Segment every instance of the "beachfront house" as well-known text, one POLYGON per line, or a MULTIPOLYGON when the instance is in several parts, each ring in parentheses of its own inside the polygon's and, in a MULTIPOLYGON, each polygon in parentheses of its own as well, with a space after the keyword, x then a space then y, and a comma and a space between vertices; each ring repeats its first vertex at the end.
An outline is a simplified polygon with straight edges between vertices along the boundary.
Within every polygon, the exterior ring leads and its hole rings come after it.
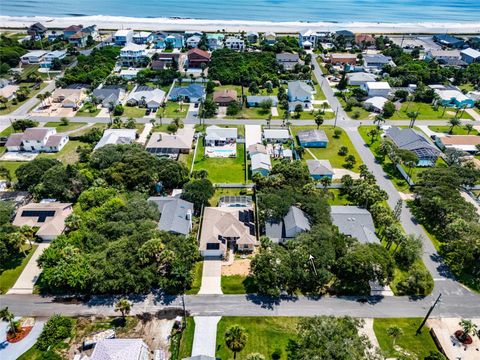
POLYGON ((468 48, 463 50, 460 53, 461 59, 466 62, 465 63, 469 64, 477 62, 480 62, 480 51, 476 50, 472 48, 468 48))
POLYGON ((71 25, 66 28, 63 29, 63 36, 65 40, 68 40, 70 37, 79 32, 82 31, 83 27, 83 25, 71 25))
POLYGON ((38 22, 37 22, 33 24, 27 29, 27 33, 31 38, 29 39, 34 40, 39 40, 44 38, 47 31, 47 29, 45 26, 38 22))
POLYGON ((207 34, 207 45, 209 49, 209 50, 213 51, 219 49, 223 47, 223 43, 225 36, 221 33, 214 33, 212 34, 207 34))
POLYGON ((332 179, 334 174, 334 171, 329 161, 330 160, 306 160, 306 163, 311 177, 315 180, 320 180, 324 178, 327 178, 332 179))
POLYGON ((134 32, 132 36, 132 42, 138 45, 144 45, 153 41, 154 37, 153 33, 148 31, 142 31, 138 32, 134 32))
POLYGON ((270 45, 274 45, 277 41, 277 37, 275 33, 270 31, 271 32, 266 32, 264 35, 264 40, 266 44, 270 45))
POLYGON ((198 48, 193 48, 188 51, 187 56, 188 62, 188 66, 191 68, 202 68, 202 65, 203 66, 207 67, 209 63, 211 58, 211 54, 209 52, 202 50, 198 48))
POLYGON ((306 50, 314 49, 317 45, 318 42, 322 40, 327 38, 329 35, 328 33, 319 33, 310 29, 307 30, 299 33, 299 46, 306 50))
POLYGON ((437 34, 433 36, 433 40, 439 44, 450 48, 458 48, 456 49, 462 48, 465 42, 461 39, 451 35, 447 34, 437 34))
POLYGON ((181 128, 174 134, 159 132, 152 133, 145 149, 150 153, 159 157, 168 157, 172 159, 177 160, 180 154, 188 154, 192 148, 192 144, 195 132, 194 128, 181 128))
POLYGON ((147 86, 136 86, 138 87, 127 96, 126 104, 129 106, 135 106, 144 107, 156 111, 163 103, 166 95, 164 91, 160 89, 154 89, 147 86))
POLYGON ((49 202, 44 203, 30 203, 20 207, 17 211, 12 224, 19 227, 27 226, 36 230, 35 235, 44 241, 52 241, 63 233, 66 227, 65 222, 66 218, 73 212, 72 203, 49 202))
POLYGON ((297 132, 297 137, 299 141, 300 146, 307 148, 307 147, 322 148, 326 148, 329 142, 328 138, 324 130, 316 129, 309 130, 302 130, 297 132))
POLYGON ((113 42, 118 46, 124 46, 128 43, 132 42, 133 40, 133 30, 123 29, 119 30, 117 30, 113 36, 113 42))
POLYGON ((392 141, 399 149, 413 151, 419 159, 417 165, 423 167, 434 166, 441 152, 425 138, 411 128, 405 128, 391 127, 385 131, 386 137, 392 141))
POLYGON ((158 229, 161 231, 165 231, 176 234, 187 236, 192 231, 192 220, 194 209, 193 203, 184 200, 177 196, 168 196, 164 197, 151 197, 147 200, 156 204, 161 215, 158 225, 158 229))
POLYGON ((375 228, 372 216, 368 210, 355 206, 330 206, 330 215, 333 223, 339 230, 343 234, 356 239, 363 244, 378 244, 381 243, 375 233, 375 228))
POLYGON ((47 127, 36 127, 32 128, 28 128, 22 133, 12 133, 9 137, 5 145, 6 149, 11 152, 25 151, 26 152, 47 152, 51 153, 60 151, 66 144, 69 140, 68 135, 62 134, 57 134, 56 129, 47 127))
POLYGON ((179 86, 175 87, 170 91, 169 96, 169 100, 173 101, 177 101, 181 99, 183 102, 190 103, 198 103, 205 99, 206 95, 205 88, 203 85, 195 84, 191 84, 187 86, 179 86))
POLYGON ((251 44, 253 44, 257 42, 259 38, 259 36, 258 32, 254 31, 248 31, 246 35, 247 41, 251 44))
POLYGON ((186 44, 187 48, 191 49, 193 48, 197 48, 201 40, 201 36, 197 35, 195 35, 188 37, 186 40, 186 44))
POLYGON ((248 252, 252 252, 258 244, 255 234, 255 227, 254 212, 252 206, 232 207, 228 207, 208 207, 204 208, 203 220, 200 237, 200 252, 202 256, 222 258, 226 256, 229 251, 248 252))
POLYGON ((227 106, 231 103, 235 101, 237 101, 238 97, 237 95, 237 91, 233 90, 227 90, 229 89, 225 90, 215 91, 213 95, 213 101, 219 106, 227 106))
POLYGON ((245 43, 244 40, 243 40, 238 37, 230 36, 232 37, 228 37, 225 41, 225 47, 232 50, 243 51, 245 47, 245 43))
POLYGON ((286 214, 281 221, 271 220, 267 220, 265 223, 265 235, 274 243, 283 243, 283 242, 294 238, 299 234, 310 230, 310 222, 306 213, 296 206, 291 206, 286 214))
POLYGON ((390 94, 391 94, 392 90, 388 82, 382 81, 384 82, 366 82, 365 84, 361 85, 361 89, 367 92, 368 96, 370 97, 379 96, 387 98, 390 94))
POLYGON ((130 144, 135 141, 136 137, 136 129, 106 129, 103 134, 102 138, 99 141, 94 148, 94 151, 99 149, 107 145, 113 145, 130 144))
POLYGON ((148 63, 147 49, 146 45, 140 45, 133 43, 128 43, 120 50, 120 61, 122 66, 127 67, 142 67, 147 65, 148 63))

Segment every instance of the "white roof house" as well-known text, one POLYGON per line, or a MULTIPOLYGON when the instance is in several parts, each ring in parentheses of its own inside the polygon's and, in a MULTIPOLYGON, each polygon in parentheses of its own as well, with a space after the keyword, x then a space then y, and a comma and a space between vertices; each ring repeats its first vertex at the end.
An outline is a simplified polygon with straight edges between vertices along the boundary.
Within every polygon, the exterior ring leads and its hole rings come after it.
POLYGON ((364 106, 368 111, 368 109, 372 109, 377 112, 378 112, 382 111, 385 104, 388 100, 387 98, 380 96, 374 96, 364 101, 364 106))
POLYGON ((150 359, 150 351, 147 345, 143 341, 142 339, 104 339, 99 341, 98 341, 89 360, 146 360, 150 359))
POLYGON ((375 82, 376 80, 376 76, 370 73, 360 72, 354 72, 346 75, 347 77, 348 85, 357 86, 359 86, 367 82, 375 82))
POLYGON ((233 127, 230 128, 220 127, 213 125, 206 128, 206 133, 205 140, 208 141, 212 141, 219 140, 224 141, 227 139, 237 139, 237 128, 233 127))
POLYGON ((362 83, 361 87, 363 90, 367 92, 369 96, 380 96, 387 97, 390 93, 392 90, 388 82, 367 82, 363 84, 362 83))
POLYGON ((47 53, 47 51, 39 50, 35 50, 30 52, 29 52, 21 57, 22 64, 23 63, 27 64, 32 63, 38 63, 42 61, 44 57, 47 53))
POLYGON ((105 130, 101 139, 94 148, 95 151, 107 145, 112 144, 116 145, 123 144, 129 144, 133 142, 136 138, 136 129, 109 129, 105 130))
POLYGON ((251 168, 253 173, 261 170, 270 171, 272 167, 270 156, 266 154, 262 153, 257 153, 251 156, 251 168))
POLYGON ((480 51, 470 48, 466 48, 468 49, 465 49, 460 52, 461 58, 464 61, 468 64, 475 62, 480 62, 480 51))
POLYGON ((146 86, 139 86, 136 90, 130 93, 127 98, 127 103, 138 104, 144 103, 147 108, 157 108, 161 106, 164 101, 166 93, 160 89, 153 89, 146 86))
POLYGON ((263 134, 263 138, 268 141, 272 141, 276 142, 281 141, 279 142, 287 141, 290 137, 290 135, 288 129, 264 129, 263 134))
POLYGON ((463 94, 461 91, 452 89, 435 89, 435 93, 443 100, 445 101, 449 101, 453 98, 454 98, 461 102, 462 101, 469 100, 470 98, 463 94))

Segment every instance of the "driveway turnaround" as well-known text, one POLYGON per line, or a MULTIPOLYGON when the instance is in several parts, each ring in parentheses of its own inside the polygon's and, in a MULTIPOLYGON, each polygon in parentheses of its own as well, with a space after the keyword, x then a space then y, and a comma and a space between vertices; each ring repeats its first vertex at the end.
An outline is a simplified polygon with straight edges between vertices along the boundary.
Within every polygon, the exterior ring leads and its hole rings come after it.
POLYGON ((220 316, 205 316, 203 317, 194 317, 195 324, 195 328, 194 337, 191 356, 206 355, 206 356, 215 357, 217 329, 217 325, 221 318, 220 316))
POLYGON ((23 339, 17 343, 8 343, 6 340, 6 334, 8 326, 7 322, 0 322, 0 359, 16 359, 31 348, 36 342, 38 338, 44 327, 45 321, 36 319, 35 323, 33 327, 28 336, 23 339))
POLYGON ((27 264, 12 288, 6 294, 32 294, 33 292, 34 286, 40 275, 41 270, 38 266, 37 261, 40 256, 43 252, 51 243, 42 243, 38 245, 38 246, 33 255, 27 264))
POLYGON ((203 263, 203 270, 201 287, 198 294, 223 294, 221 287, 221 267, 222 265, 221 260, 208 260, 206 259, 203 263))

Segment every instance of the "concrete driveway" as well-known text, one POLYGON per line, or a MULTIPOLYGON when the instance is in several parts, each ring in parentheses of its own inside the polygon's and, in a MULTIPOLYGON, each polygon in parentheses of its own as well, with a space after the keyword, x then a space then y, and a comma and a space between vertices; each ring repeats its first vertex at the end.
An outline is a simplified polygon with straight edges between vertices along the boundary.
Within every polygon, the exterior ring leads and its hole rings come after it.
POLYGON ((0 322, 0 359, 4 359, 7 360, 12 359, 16 359, 31 348, 36 342, 39 336, 42 331, 45 324, 45 320, 40 320, 36 319, 35 323, 32 329, 28 335, 24 339, 17 343, 8 343, 6 340, 6 336, 8 325, 6 322, 0 322))
POLYGON ((221 318, 220 316, 206 316, 200 317, 196 316, 198 317, 194 317, 195 324, 195 328, 194 337, 191 356, 204 355, 215 357, 216 345, 217 325, 221 318))
POLYGON ((215 260, 205 259, 203 263, 203 267, 202 280, 201 287, 198 294, 223 294, 221 288, 221 268, 222 264, 221 260, 215 260))

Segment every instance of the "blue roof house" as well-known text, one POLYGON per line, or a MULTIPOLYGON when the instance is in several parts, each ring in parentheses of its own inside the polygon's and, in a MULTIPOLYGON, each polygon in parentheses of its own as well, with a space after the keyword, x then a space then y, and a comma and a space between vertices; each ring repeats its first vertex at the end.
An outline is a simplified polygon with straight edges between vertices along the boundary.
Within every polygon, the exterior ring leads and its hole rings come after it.
POLYGON ((324 178, 334 179, 333 178, 334 172, 332 167, 329 161, 327 160, 306 160, 307 166, 309 170, 310 174, 311 177, 315 180, 320 180, 324 178))
POLYGON ((197 103, 205 99, 205 88, 203 85, 195 84, 191 84, 186 87, 174 87, 170 93, 169 100, 174 101, 178 101, 182 96, 184 102, 191 103, 197 103))
POLYGON ((300 145, 305 148, 311 147, 318 148, 326 148, 329 142, 328 138, 326 134, 323 130, 313 129, 309 130, 298 131, 297 135, 300 145))

